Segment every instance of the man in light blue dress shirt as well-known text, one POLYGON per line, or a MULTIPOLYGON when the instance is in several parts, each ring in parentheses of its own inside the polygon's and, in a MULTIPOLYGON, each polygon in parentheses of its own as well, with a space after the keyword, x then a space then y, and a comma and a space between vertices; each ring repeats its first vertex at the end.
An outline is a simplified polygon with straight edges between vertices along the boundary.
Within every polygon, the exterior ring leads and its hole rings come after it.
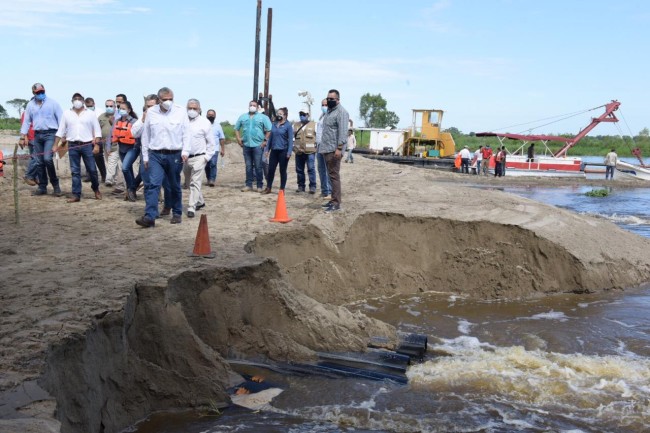
POLYGON ((32 87, 33 98, 26 106, 24 119, 20 131, 22 142, 26 143, 30 125, 32 123, 35 132, 34 145, 34 150, 36 158, 36 172, 39 180, 38 189, 32 193, 38 196, 47 194, 48 175, 53 188, 53 194, 57 196, 63 196, 61 191, 53 160, 53 154, 52 150, 55 138, 63 113, 61 106, 54 100, 46 96, 44 86, 40 83, 35 83, 32 87))

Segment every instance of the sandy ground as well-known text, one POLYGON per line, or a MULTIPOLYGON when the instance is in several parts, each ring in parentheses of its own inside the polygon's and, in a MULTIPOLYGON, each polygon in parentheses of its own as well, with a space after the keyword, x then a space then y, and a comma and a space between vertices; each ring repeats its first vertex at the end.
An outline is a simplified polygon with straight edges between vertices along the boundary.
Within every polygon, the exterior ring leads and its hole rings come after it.
MULTIPOLYGON (((84 183, 82 202, 72 204, 50 195, 35 198, 29 194, 34 188, 20 182, 20 224, 14 224, 13 193, 9 166, 0 182, 0 392, 9 390, 28 380, 36 378, 42 373, 48 346, 68 336, 85 332, 96 318, 122 308, 136 281, 162 284, 181 271, 219 266, 227 267, 257 261, 256 257, 245 249, 258 237, 315 227, 333 244, 343 242, 359 217, 374 212, 466 222, 487 222, 519 227, 567 252, 580 267, 614 264, 621 273, 611 276, 610 287, 638 284, 650 278, 650 241, 621 230, 609 222, 578 215, 500 192, 466 187, 461 184, 476 182, 498 186, 510 184, 574 184, 605 185, 604 181, 542 179, 486 178, 402 166, 355 157, 355 164, 342 164, 343 211, 332 214, 323 213, 321 206, 324 200, 317 195, 297 194, 294 164, 290 163, 286 197, 288 213, 295 221, 285 225, 269 222, 275 211, 277 196, 241 192, 244 180, 243 158, 237 145, 227 144, 226 167, 220 169, 216 188, 203 187, 207 205, 199 214, 207 214, 212 249, 217 253, 214 260, 192 258, 187 255, 194 245, 199 219, 184 217, 181 225, 170 225, 168 216, 159 220, 154 229, 141 229, 133 221, 143 213, 144 200, 131 203, 110 195, 110 189, 103 187, 104 201, 93 200, 89 184, 84 183)), ((64 175, 62 181, 63 192, 70 192, 70 178, 64 175)), ((639 186, 636 182, 614 181, 615 186, 639 186)), ((280 181, 276 175, 275 193, 280 181)))

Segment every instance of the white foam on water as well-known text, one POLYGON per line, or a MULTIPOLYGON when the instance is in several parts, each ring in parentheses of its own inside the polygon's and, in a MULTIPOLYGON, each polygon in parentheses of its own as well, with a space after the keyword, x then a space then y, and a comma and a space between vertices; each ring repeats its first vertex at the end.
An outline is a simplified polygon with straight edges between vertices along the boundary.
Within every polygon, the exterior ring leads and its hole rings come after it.
POLYGON ((562 322, 567 321, 569 318, 562 312, 557 312, 553 310, 543 313, 539 313, 534 315, 529 318, 519 318, 519 320, 523 320, 527 319, 534 320, 558 320, 562 322))
POLYGON ((469 334, 470 332, 471 327, 475 325, 474 324, 466 320, 462 319, 458 321, 458 331, 462 334, 469 334))
POLYGON ((430 391, 436 395, 452 393, 478 395, 534 410, 547 410, 552 413, 572 414, 582 420, 593 418, 600 422, 616 423, 620 426, 634 426, 636 431, 650 431, 650 359, 637 357, 633 358, 618 355, 600 356, 577 354, 562 354, 538 350, 528 351, 521 346, 505 347, 492 347, 470 337, 461 337, 443 342, 446 351, 452 355, 412 366, 407 371, 408 382, 415 390, 430 391))
POLYGON ((620 215, 616 213, 610 215, 606 214, 587 212, 582 213, 582 214, 611 221, 615 223, 638 226, 641 225, 650 225, 650 219, 640 217, 633 215, 620 215))

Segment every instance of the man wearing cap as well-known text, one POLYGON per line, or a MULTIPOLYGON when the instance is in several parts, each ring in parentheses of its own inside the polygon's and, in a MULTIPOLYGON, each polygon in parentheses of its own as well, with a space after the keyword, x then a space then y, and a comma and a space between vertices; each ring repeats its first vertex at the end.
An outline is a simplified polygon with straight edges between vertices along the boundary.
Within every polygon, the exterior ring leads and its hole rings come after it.
POLYGON ((300 110, 299 115, 300 121, 294 123, 293 127, 294 131, 294 139, 295 163, 298 187, 297 193, 305 192, 306 185, 305 170, 305 165, 307 165, 307 169, 309 181, 309 194, 315 194, 317 186, 316 179, 315 161, 316 151, 316 123, 310 119, 310 115, 308 110, 300 110))
POLYGON ((185 177, 190 179, 189 190, 189 201, 187 209, 187 216, 190 218, 194 217, 196 211, 205 206, 205 202, 201 190, 203 174, 207 163, 210 161, 215 153, 215 139, 211 123, 205 118, 201 116, 201 109, 200 102, 196 99, 190 99, 187 103, 187 115, 189 119, 189 126, 191 139, 189 154, 185 164, 185 177))
POLYGON ((58 129, 63 113, 61 106, 51 98, 46 97, 44 86, 40 83, 35 83, 32 87, 33 99, 27 104, 23 121, 20 132, 20 142, 23 146, 27 144, 27 135, 32 124, 35 132, 34 143, 34 150, 36 158, 36 171, 39 182, 38 189, 31 194, 39 196, 47 194, 48 175, 53 188, 53 192, 56 197, 62 195, 54 164, 52 148, 54 144, 55 134, 58 129))
POLYGON ((148 109, 141 137, 142 147, 142 154, 145 170, 148 170, 149 182, 145 186, 145 199, 146 203, 145 214, 136 220, 137 224, 143 227, 155 227, 155 220, 158 216, 158 202, 162 183, 164 178, 168 180, 171 194, 170 201, 173 215, 170 224, 179 224, 182 220, 182 193, 180 177, 184 162, 188 159, 190 152, 190 130, 187 110, 173 103, 174 94, 171 89, 164 87, 157 92, 160 103, 148 109))
POLYGON ((341 187, 340 172, 341 160, 348 140, 349 118, 349 114, 340 104, 340 96, 339 91, 335 89, 331 89, 328 93, 326 100, 327 102, 327 111, 322 120, 323 127, 321 140, 318 151, 324 156, 332 188, 332 194, 330 202, 323 206, 326 212, 335 212, 340 210, 341 198, 341 187))
POLYGON ((76 93, 72 97, 72 109, 64 112, 57 131, 53 147, 55 153, 58 149, 59 143, 64 136, 67 141, 72 181, 72 196, 66 201, 69 203, 80 202, 82 186, 80 162, 82 158, 91 180, 91 187, 94 192, 95 199, 101 200, 102 196, 100 191, 97 170, 93 154, 99 153, 99 143, 102 136, 101 129, 97 117, 94 112, 85 108, 83 95, 76 93))
POLYGON ((469 163, 471 156, 468 146, 464 146, 464 148, 460 151, 461 163, 461 172, 464 173, 469 174, 469 163))

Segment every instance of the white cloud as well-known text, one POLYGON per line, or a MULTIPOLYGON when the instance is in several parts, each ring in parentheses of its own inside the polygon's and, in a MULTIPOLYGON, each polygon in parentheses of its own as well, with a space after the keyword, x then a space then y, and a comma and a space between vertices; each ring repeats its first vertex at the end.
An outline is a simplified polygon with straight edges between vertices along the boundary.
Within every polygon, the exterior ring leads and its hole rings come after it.
POLYGON ((446 33, 452 30, 449 23, 442 18, 443 12, 451 7, 451 3, 450 0, 439 0, 428 7, 421 10, 416 20, 410 24, 414 27, 421 28, 439 33, 446 33))

